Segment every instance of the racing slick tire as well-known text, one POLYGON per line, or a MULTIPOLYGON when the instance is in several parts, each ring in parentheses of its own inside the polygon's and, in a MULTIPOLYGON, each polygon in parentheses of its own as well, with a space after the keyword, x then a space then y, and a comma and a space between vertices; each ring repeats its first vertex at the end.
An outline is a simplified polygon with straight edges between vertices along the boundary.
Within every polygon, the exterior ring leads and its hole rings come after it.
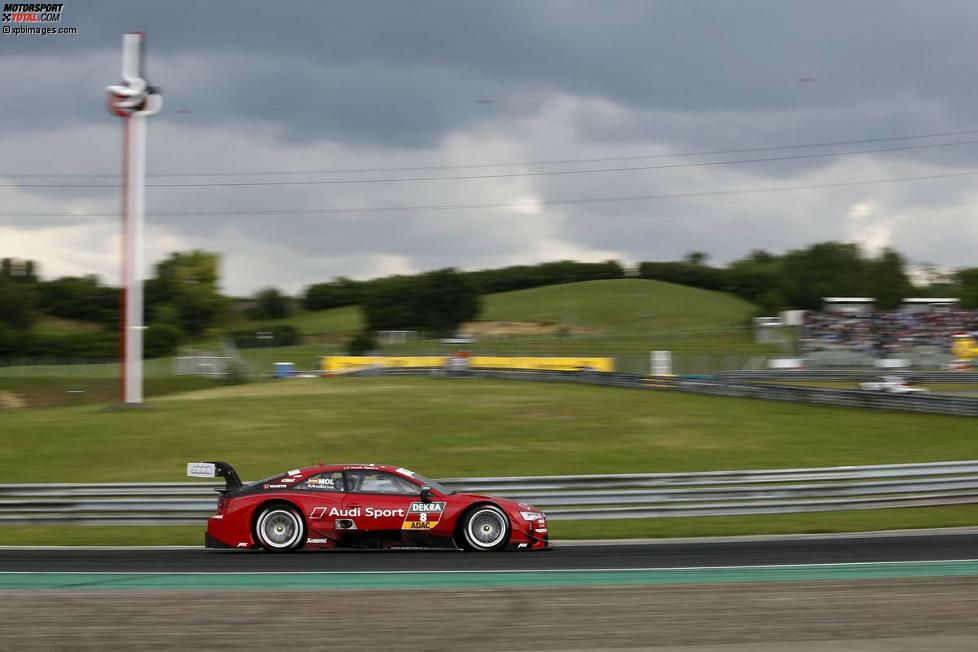
POLYGON ((299 512, 290 505, 279 503, 264 506, 255 522, 255 539, 263 549, 272 552, 285 552, 298 549, 303 545, 306 529, 304 520, 299 512))
POLYGON ((485 504, 477 506, 469 511, 463 518, 461 522, 461 539, 462 547, 469 551, 487 552, 499 550, 506 546, 510 536, 511 525, 507 516, 502 510, 494 505, 485 504))

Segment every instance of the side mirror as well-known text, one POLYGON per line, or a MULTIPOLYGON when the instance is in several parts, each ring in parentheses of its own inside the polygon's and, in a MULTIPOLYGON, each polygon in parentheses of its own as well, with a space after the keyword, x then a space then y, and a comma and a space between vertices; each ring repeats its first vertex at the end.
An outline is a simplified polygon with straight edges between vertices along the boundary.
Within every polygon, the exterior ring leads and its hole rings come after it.
POLYGON ((420 492, 420 497, 423 503, 429 503, 433 501, 434 497, 434 493, 432 492, 431 488, 427 486, 422 486, 420 492))

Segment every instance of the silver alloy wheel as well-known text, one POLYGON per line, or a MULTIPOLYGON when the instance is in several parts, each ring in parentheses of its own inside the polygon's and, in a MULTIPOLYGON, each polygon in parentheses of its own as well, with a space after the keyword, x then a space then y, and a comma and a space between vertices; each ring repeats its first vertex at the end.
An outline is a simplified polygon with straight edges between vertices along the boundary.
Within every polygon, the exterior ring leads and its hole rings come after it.
POLYGON ((278 507, 265 510, 260 516, 256 526, 257 535, 262 546, 269 550, 283 551, 293 549, 301 539, 303 532, 303 525, 297 514, 289 508, 278 507))
POLYGON ((508 536, 509 527, 508 518, 500 509, 494 506, 484 506, 471 513, 467 518, 463 529, 466 541, 473 549, 481 551, 495 550, 505 543, 508 536))

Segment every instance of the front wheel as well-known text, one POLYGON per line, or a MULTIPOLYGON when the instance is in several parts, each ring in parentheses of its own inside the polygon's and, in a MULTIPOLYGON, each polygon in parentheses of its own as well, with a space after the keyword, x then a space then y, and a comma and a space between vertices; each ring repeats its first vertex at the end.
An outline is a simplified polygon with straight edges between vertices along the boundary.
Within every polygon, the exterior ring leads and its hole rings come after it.
POLYGON ((283 552, 298 549, 302 544, 305 531, 305 526, 302 518, 294 508, 284 505, 271 505, 262 510, 256 522, 255 529, 256 538, 261 547, 272 552, 283 552))
POLYGON ((484 552, 499 550, 505 546, 509 538, 511 527, 508 518, 501 509, 493 505, 484 505, 471 510, 463 519, 461 531, 464 547, 469 550, 484 552))

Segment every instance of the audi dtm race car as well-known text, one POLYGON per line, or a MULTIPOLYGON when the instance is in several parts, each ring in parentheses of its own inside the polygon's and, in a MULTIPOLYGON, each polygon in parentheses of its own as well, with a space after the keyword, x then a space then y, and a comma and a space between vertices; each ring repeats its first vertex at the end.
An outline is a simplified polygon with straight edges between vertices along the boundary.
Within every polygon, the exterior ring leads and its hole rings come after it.
POLYGON ((206 548, 259 548, 277 553, 303 549, 360 548, 402 549, 419 548, 447 548, 478 551, 547 549, 548 531, 545 515, 531 505, 494 497, 456 492, 407 469, 377 464, 331 464, 293 470, 244 486, 233 468, 225 462, 188 463, 187 476, 198 478, 223 477, 227 486, 220 491, 216 514, 209 518, 205 538, 206 548))

